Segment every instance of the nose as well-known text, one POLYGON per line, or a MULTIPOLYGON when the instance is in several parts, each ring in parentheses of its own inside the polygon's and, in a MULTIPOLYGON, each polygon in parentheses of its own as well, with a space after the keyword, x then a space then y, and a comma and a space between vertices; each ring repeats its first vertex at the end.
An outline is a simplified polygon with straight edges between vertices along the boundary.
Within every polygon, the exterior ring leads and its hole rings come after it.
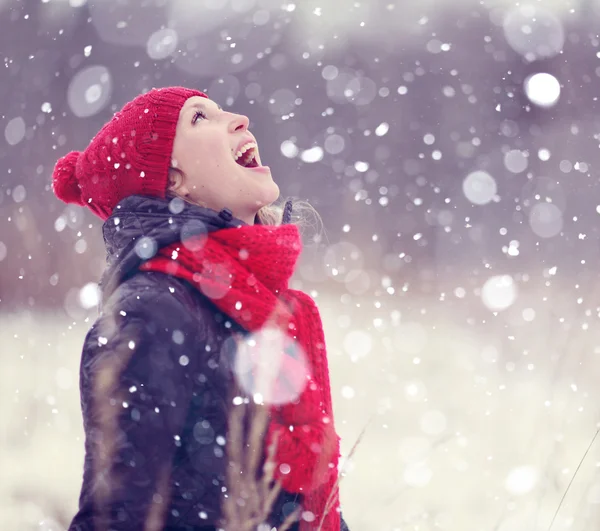
POLYGON ((229 128, 231 132, 235 132, 244 131, 248 129, 250 123, 249 118, 244 115, 236 114, 232 114, 229 128))

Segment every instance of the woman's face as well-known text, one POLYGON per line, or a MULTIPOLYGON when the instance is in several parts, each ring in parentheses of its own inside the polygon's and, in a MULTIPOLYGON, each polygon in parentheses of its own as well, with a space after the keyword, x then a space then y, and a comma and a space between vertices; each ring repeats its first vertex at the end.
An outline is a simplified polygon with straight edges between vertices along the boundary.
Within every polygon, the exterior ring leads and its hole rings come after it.
POLYGON ((216 103, 209 99, 194 95, 186 101, 180 112, 172 153, 172 166, 177 171, 171 171, 171 191, 195 203, 218 211, 224 208, 230 209, 235 217, 252 224, 259 209, 274 202, 279 195, 279 188, 272 178, 269 167, 261 165, 255 138, 248 130, 249 121, 247 117, 222 110, 216 103))

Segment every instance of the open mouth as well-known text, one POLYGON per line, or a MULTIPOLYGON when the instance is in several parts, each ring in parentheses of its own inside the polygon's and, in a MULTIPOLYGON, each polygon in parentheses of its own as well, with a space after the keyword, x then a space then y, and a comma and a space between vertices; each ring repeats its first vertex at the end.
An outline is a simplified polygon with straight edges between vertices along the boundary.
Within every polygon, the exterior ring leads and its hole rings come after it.
POLYGON ((234 155, 234 159, 236 163, 244 167, 249 168, 255 168, 260 166, 260 161, 258 156, 258 152, 256 143, 252 142, 248 142, 239 148, 239 149, 234 155))

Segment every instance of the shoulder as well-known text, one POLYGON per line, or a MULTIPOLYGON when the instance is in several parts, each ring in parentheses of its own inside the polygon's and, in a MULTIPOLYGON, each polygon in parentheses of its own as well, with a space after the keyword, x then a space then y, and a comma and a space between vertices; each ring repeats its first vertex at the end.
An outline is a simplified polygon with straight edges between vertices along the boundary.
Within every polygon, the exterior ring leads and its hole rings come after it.
POLYGON ((101 313, 86 335, 82 351, 80 366, 80 387, 83 401, 87 401, 101 388, 111 389, 117 384, 119 388, 144 387, 146 395, 158 397, 166 404, 179 402, 183 392, 189 391, 194 375, 200 371, 205 359, 202 355, 206 341, 206 331, 190 307, 185 285, 164 275, 142 273, 124 281, 105 302, 101 313))
POLYGON ((137 274, 123 282, 103 303, 101 312, 89 332, 86 345, 95 344, 100 336, 109 343, 129 340, 131 335, 144 337, 149 342, 158 342, 164 345, 195 344, 206 339, 210 321, 197 310, 201 303, 200 298, 185 282, 161 273, 146 272, 137 274))
POLYGON ((186 281, 160 272, 140 272, 124 281, 103 303, 101 314, 97 321, 126 322, 134 320, 143 320, 146 324, 165 329, 185 330, 186 336, 193 332, 197 340, 206 340, 222 331, 226 318, 211 300, 186 281))
POLYGON ((192 291, 187 283, 176 278, 162 273, 148 272, 140 272, 122 283, 103 304, 102 314, 121 314, 125 313, 134 316, 146 317, 150 316, 161 317, 168 320, 185 320, 194 316, 194 308, 200 305, 198 298, 192 291))

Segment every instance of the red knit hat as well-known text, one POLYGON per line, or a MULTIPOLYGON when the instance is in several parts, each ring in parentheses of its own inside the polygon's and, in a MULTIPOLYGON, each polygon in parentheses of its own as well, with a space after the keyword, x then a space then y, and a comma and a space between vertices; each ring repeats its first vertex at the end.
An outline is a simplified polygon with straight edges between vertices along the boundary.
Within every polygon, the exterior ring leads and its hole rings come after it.
POLYGON ((135 194, 165 198, 166 194, 173 143, 180 110, 187 99, 194 96, 207 97, 203 92, 182 87, 168 87, 152 90, 128 103, 103 126, 83 152, 74 151, 59 159, 54 168, 52 187, 56 196, 64 202, 86 206, 103 220, 110 216, 115 206, 124 198, 135 194))

